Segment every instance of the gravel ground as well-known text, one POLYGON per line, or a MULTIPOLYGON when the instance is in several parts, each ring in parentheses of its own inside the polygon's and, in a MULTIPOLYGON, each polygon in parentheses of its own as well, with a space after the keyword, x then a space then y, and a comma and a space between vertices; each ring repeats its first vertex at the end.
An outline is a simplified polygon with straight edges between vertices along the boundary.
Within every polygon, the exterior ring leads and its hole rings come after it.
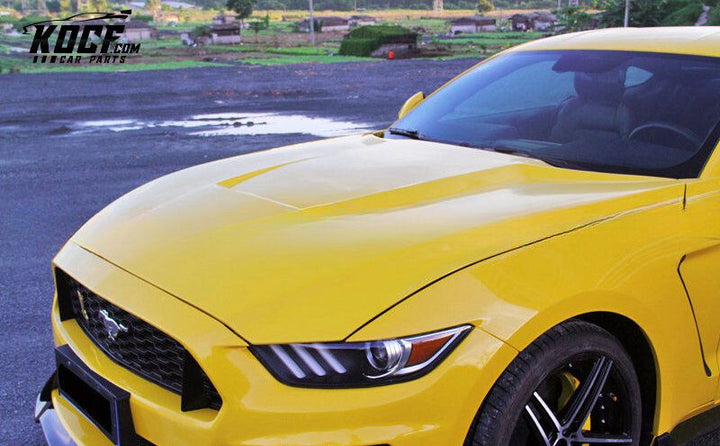
MULTIPOLYGON (((269 112, 329 118, 356 123, 358 127, 381 128, 391 122, 403 100, 418 90, 429 92, 475 62, 471 60, 449 61, 379 61, 375 63, 257 67, 210 68, 126 73, 17 74, 0 76, 0 189, 2 196, 0 203, 0 328, 0 377, 0 445, 43 445, 42 433, 31 417, 36 394, 53 369, 53 349, 48 319, 52 295, 50 261, 65 241, 88 218, 119 196, 154 178, 196 164, 230 156, 318 138, 307 133, 284 133, 250 136, 198 136, 195 115, 227 113, 237 114, 269 112)), ((711 435, 692 446, 720 445, 720 436, 711 435)))

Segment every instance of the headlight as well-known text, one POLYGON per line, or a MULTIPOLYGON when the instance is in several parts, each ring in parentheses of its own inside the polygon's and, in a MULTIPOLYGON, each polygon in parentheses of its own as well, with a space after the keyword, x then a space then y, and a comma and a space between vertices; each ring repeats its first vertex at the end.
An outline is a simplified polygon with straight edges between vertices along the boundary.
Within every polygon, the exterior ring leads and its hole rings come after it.
POLYGON ((438 365, 462 340, 470 330, 471 326, 462 326, 432 333, 410 337, 369 342, 339 343, 318 343, 250 346, 251 351, 278 380, 289 385, 304 387, 334 388, 375 386, 411 380, 426 374, 438 365))

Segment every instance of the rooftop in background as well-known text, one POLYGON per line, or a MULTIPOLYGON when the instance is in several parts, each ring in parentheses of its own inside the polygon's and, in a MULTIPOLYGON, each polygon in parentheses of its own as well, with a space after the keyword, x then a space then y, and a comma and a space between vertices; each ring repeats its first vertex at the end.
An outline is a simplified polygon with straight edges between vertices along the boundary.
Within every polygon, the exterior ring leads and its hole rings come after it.
POLYGON ((146 22, 141 20, 129 20, 125 22, 125 24, 126 29, 132 28, 135 29, 145 29, 143 28, 152 29, 156 29, 150 25, 146 22))
POLYGON ((170 8, 187 9, 200 9, 197 5, 180 1, 168 0, 162 0, 161 4, 166 5, 172 7, 170 8))
POLYGON ((326 24, 347 23, 349 19, 343 17, 335 16, 315 16, 314 19, 317 20, 321 20, 325 22, 326 24))
POLYGON ((515 14, 510 17, 511 20, 527 19, 528 20, 553 21, 557 21, 557 16, 548 11, 535 11, 533 12, 521 13, 515 14))
POLYGON ((482 16, 468 16, 464 17, 454 18, 450 20, 450 23, 456 24, 463 23, 492 24, 496 24, 496 19, 492 17, 482 16))
POLYGON ((526 43, 516 49, 520 50, 590 49, 626 51, 637 51, 686 54, 720 57, 720 27, 662 27, 658 28, 614 28, 561 35, 526 43))

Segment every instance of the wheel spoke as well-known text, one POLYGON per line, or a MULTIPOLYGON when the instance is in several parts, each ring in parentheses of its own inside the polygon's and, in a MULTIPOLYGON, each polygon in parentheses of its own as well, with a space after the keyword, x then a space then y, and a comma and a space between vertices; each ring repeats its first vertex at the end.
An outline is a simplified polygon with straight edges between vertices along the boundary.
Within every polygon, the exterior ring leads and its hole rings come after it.
POLYGON ((628 435, 620 435, 600 434, 589 432, 581 432, 578 436, 575 441, 580 444, 600 445, 605 444, 629 444, 633 442, 633 439, 628 435))
POLYGON ((540 421, 528 404, 525 408, 527 414, 531 421, 534 428, 534 431, 538 437, 543 443, 546 446, 553 446, 550 440, 549 436, 545 431, 540 421))
POLYGON ((594 364, 586 379, 577 390, 573 396, 566 416, 563 420, 562 426, 572 431, 579 431, 586 423, 597 401, 601 394, 611 370, 613 362, 602 355, 594 364))
POLYGON ((554 412, 537 392, 534 392, 533 399, 524 407, 540 439, 548 446, 553 446, 552 437, 557 438, 557 434, 561 432, 561 426, 558 418, 554 412), (543 426, 541 419, 543 418, 547 419, 552 425, 555 430, 555 436, 552 431, 548 433, 543 426))
POLYGON ((555 414, 553 410, 549 407, 542 397, 536 392, 532 395, 539 406, 540 411, 553 425, 557 432, 561 432, 562 428, 561 424, 558 418, 555 414))

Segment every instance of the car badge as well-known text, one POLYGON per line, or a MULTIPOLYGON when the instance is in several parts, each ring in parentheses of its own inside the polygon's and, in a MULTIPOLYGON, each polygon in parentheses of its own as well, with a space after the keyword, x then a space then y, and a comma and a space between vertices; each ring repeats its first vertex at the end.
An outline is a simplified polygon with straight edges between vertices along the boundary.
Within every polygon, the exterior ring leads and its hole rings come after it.
POLYGON ((121 333, 126 333, 130 330, 126 326, 114 320, 109 314, 106 310, 99 310, 99 316, 101 317, 104 327, 109 339, 114 342, 121 333))
POLYGON ((89 317, 87 311, 85 307, 85 298, 83 294, 78 290, 76 290, 76 292, 78 299, 80 307, 81 313, 85 321, 89 321, 89 317))

